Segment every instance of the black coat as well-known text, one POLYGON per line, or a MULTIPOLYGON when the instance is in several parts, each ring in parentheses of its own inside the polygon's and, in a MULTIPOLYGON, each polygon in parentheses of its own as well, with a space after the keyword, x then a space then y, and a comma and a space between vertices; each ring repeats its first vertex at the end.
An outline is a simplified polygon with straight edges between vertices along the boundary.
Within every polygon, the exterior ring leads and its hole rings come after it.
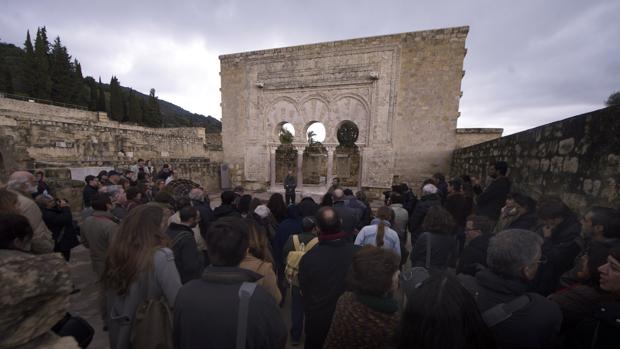
POLYGON ((469 242, 465 247, 461 253, 457 269, 457 273, 462 273, 474 276, 481 268, 487 266, 487 251, 490 239, 494 235, 490 234, 482 234, 469 242))
MULTIPOLYGON (((557 304, 535 293, 528 293, 530 303, 513 313, 511 317, 491 328, 497 343, 498 348, 507 349, 517 349, 552 348, 557 338, 562 321, 562 313, 557 304)), ((467 288, 474 293, 471 284, 478 285, 474 288, 477 292, 476 301, 479 309, 482 313, 500 303, 506 303, 526 293, 528 285, 521 280, 512 278, 503 277, 487 269, 477 273, 475 277, 462 274, 458 276, 467 288)))
POLYGON ((299 281, 300 289, 303 295, 303 306, 306 320, 305 329, 305 349, 321 348, 329 330, 338 298, 345 292, 345 280, 354 254, 357 249, 353 244, 344 240, 322 241, 302 257, 299 266, 299 281))
POLYGON ((182 283, 186 283, 192 280, 200 277, 204 268, 204 263, 203 256, 198 250, 192 229, 185 225, 174 223, 171 222, 166 232, 171 241, 171 248, 174 254, 175 264, 179 273, 182 283))
POLYGON ((567 337, 565 342, 563 348, 574 349, 600 349, 617 348, 620 341, 620 303, 616 302, 614 303, 604 303, 600 304, 593 309, 593 314, 587 318, 581 321, 575 330, 567 333, 567 337))
POLYGON ((575 259, 581 250, 580 245, 576 242, 576 238, 580 235, 581 229, 581 225, 579 220, 576 216, 572 215, 568 217, 553 230, 550 238, 545 238, 542 247, 542 259, 547 261, 539 266, 538 272, 533 284, 533 290, 541 294, 546 296, 554 292, 558 287, 560 279, 563 273, 569 270, 573 267, 575 259))
POLYGON ((454 235, 444 234, 440 234, 425 232, 420 235, 415 242, 410 258, 412 263, 412 267, 424 267, 426 263, 427 239, 431 239, 431 267, 442 269, 449 267, 455 267, 456 260, 458 256, 457 242, 454 235))
POLYGON ((351 234, 356 230, 361 219, 360 215, 359 210, 346 206, 345 201, 338 201, 333 204, 333 209, 337 212, 340 217, 342 221, 342 231, 351 234))
POLYGON ((208 229, 209 224, 214 220, 214 214, 208 202, 200 201, 196 200, 192 200, 192 205, 199 211, 200 215, 200 221, 199 225, 201 234, 205 240, 208 229))
MULTIPOLYGON (((262 276, 249 270, 233 267, 215 267, 211 266, 206 268, 201 278, 190 282, 181 287, 178 293, 174 307, 174 332, 173 336, 176 349, 203 348, 235 348, 236 334, 239 306, 239 298, 238 291, 243 282, 256 282, 262 276)), ((247 326, 246 348, 258 349, 284 348, 287 337, 287 330, 279 308, 270 294, 262 286, 257 286, 250 300, 248 311, 247 326)))
POLYGON ((83 191, 83 204, 84 208, 92 206, 91 205, 92 197, 96 194, 98 193, 98 189, 94 188, 87 184, 84 188, 83 191))
POLYGON ((304 197, 297 205, 301 213, 302 218, 303 217, 314 216, 318 210, 319 208, 318 204, 310 197, 304 197))
POLYGON ((409 230, 412 234, 412 241, 415 241, 419 235, 422 231, 422 224, 425 217, 431 207, 437 205, 441 205, 441 197, 436 194, 429 194, 422 197, 420 201, 418 201, 412 214, 409 220, 409 230))
POLYGON ((533 231, 535 231, 538 224, 538 218, 535 212, 526 212, 520 216, 506 227, 506 229, 523 229, 533 231))
POLYGON ((457 227, 465 227, 466 222, 466 218, 471 214, 472 207, 471 198, 467 197, 462 193, 450 193, 447 197, 445 205, 445 209, 451 214, 457 227))
POLYGON ((64 207, 62 208, 56 207, 48 209, 46 208, 41 210, 42 214, 42 218, 47 227, 52 233, 52 237, 55 243, 54 251, 59 252, 65 252, 70 250, 75 246, 79 245, 79 241, 77 237, 78 231, 74 225, 70 207, 64 207))
POLYGON ((231 205, 226 205, 222 204, 214 209, 213 212, 213 220, 217 220, 217 219, 229 216, 234 217, 241 217, 240 213, 231 205))
POLYGON ((478 195, 476 201, 477 205, 475 210, 476 214, 486 216, 493 220, 497 221, 499 218, 501 213, 501 209, 505 204, 508 193, 509 194, 511 186, 510 180, 506 177, 499 177, 489 184, 482 193, 478 195))
POLYGON ((284 184, 285 191, 288 193, 294 193, 297 185, 297 181, 295 177, 293 176, 288 176, 288 174, 285 178, 283 185, 284 184))

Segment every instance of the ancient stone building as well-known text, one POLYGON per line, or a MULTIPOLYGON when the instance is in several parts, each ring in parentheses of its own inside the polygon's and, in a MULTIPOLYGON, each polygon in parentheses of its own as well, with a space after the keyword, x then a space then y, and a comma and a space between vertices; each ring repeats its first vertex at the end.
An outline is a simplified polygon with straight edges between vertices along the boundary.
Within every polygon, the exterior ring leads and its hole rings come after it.
POLYGON ((233 183, 256 189, 265 188, 278 189, 286 169, 291 169, 307 183, 298 183, 298 189, 323 191, 332 177, 345 178, 347 186, 364 188, 376 192, 403 180, 415 185, 435 172, 449 170, 452 152, 457 146, 457 122, 468 27, 458 27, 248 52, 220 56, 224 161, 229 166, 233 183), (310 147, 306 136, 308 128, 315 122, 323 123, 327 136, 321 144, 310 147), (291 123, 296 135, 291 144, 281 145, 282 125, 291 123), (358 134, 353 143, 344 144, 339 135, 343 126, 351 128, 358 134))

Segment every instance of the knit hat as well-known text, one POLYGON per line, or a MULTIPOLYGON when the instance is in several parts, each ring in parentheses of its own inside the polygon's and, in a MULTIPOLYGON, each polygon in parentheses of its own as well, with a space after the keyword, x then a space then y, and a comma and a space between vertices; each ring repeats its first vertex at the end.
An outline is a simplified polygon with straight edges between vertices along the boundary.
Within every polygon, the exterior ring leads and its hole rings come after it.
POLYGON ((423 188, 422 187, 423 195, 434 194, 436 194, 438 190, 436 186, 432 184, 426 184, 423 188))
POLYGON ((265 205, 260 205, 258 206, 257 206, 254 212, 255 213, 260 217, 264 219, 264 218, 268 217, 270 213, 270 209, 265 205))

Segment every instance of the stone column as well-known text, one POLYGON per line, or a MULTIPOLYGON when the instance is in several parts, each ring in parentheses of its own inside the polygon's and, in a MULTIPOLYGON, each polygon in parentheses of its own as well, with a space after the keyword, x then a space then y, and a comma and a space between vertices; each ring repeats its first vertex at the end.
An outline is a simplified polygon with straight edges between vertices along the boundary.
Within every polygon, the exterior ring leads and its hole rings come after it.
POLYGON ((327 187, 331 186, 333 175, 333 160, 335 148, 334 146, 327 146, 328 155, 327 162, 327 172, 326 185, 327 187))
POLYGON ((361 190, 362 186, 363 170, 363 152, 364 148, 360 146, 358 146, 359 157, 358 174, 358 190, 361 190))
POLYGON ((301 194, 303 189, 303 155, 305 149, 305 145, 301 146, 297 145, 299 146, 296 146, 297 154, 297 171, 296 175, 297 183, 297 191, 299 191, 301 196, 301 194))
POLYGON ((276 179, 276 148, 274 147, 270 147, 269 152, 270 150, 270 175, 271 187, 272 191, 275 187, 276 179))

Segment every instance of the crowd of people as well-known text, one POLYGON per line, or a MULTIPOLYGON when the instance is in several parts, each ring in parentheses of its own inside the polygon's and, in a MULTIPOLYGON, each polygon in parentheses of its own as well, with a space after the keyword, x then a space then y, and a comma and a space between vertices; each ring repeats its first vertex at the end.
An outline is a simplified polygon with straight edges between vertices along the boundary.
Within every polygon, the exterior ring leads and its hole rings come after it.
MULTIPOLYGON (((558 196, 535 199, 512 189, 506 162, 490 163, 485 183, 466 175, 447 180, 440 172, 423 182, 418 192, 405 184, 394 185, 385 195, 384 204, 373 210, 364 192, 342 187, 337 178, 318 203, 309 194, 296 201, 296 181, 290 170, 285 180, 285 195, 273 193, 266 202, 245 192, 242 187, 220 193, 221 205, 212 208, 207 192, 197 185, 174 197, 169 190, 175 174, 167 164, 158 172, 141 160, 125 172, 110 171, 84 178, 83 209, 76 224, 66 200, 55 199, 42 173, 16 172, 10 176, 7 188, 0 190, 0 260, 2 293, 19 285, 18 272, 30 267, 39 288, 22 297, 0 297, 3 309, 15 309, 34 300, 33 309, 49 302, 66 304, 68 295, 74 291, 66 265, 72 248, 81 242, 88 249, 100 292, 100 310, 112 348, 284 348, 287 343, 311 348, 615 348, 620 342, 620 217, 616 209, 590 206, 580 218, 558 196), (290 327, 284 323, 283 306, 290 295, 290 327)), ((26 331, 14 318, 0 321, 0 344, 23 344, 51 339, 50 329, 63 313, 34 311, 20 316, 36 322, 36 331, 26 331)))

